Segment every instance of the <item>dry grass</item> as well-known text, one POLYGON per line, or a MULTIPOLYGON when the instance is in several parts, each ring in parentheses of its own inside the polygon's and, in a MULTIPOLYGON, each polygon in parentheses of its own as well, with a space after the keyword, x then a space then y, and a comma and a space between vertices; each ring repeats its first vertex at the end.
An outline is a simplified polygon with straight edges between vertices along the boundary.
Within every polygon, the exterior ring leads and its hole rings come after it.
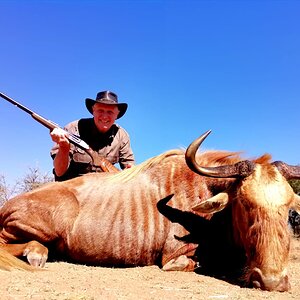
POLYGON ((233 300, 242 299, 266 299, 279 300, 300 299, 300 239, 294 239, 292 245, 292 249, 290 257, 290 279, 292 287, 291 291, 287 293, 272 292, 268 292, 252 289, 242 288, 217 279, 192 273, 176 272, 164 272, 155 266, 126 269, 118 269, 95 267, 91 267, 60 262, 47 264, 46 272, 39 272, 35 273, 17 270, 12 272, 0 271, 1 285, 0 296, 2 300, 44 299, 75 300, 116 299, 138 300, 151 299, 229 299, 233 300))

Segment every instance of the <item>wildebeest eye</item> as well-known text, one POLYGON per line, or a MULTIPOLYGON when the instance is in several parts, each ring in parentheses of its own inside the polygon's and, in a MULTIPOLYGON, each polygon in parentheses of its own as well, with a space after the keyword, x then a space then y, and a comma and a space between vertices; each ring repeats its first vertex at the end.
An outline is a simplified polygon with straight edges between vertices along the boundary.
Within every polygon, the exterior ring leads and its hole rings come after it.
POLYGON ((236 201, 238 201, 242 206, 245 211, 246 212, 250 212, 250 211, 252 207, 248 201, 242 198, 237 198, 236 201))
POLYGON ((256 250, 255 246, 251 246, 249 250, 249 255, 250 257, 248 258, 252 258, 251 259, 255 256, 256 252, 255 248, 256 250))

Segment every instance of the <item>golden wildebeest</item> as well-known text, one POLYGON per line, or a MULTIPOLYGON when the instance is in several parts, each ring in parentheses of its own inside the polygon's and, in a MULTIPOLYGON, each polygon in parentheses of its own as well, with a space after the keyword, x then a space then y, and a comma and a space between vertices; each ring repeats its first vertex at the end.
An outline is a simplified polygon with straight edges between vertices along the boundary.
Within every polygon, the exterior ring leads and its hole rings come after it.
POLYGON ((219 151, 207 151, 195 154, 209 131, 192 143, 186 151, 174 150, 150 159, 139 165, 115 174, 107 173, 94 173, 63 182, 54 182, 13 198, 2 207, 0 213, 0 222, 2 229, 0 233, 1 248, 5 250, 0 252, 0 262, 5 265, 4 252, 18 257, 25 256, 31 265, 43 267, 49 255, 72 262, 105 266, 125 267, 157 264, 165 270, 197 270, 205 274, 220 274, 228 272, 240 277, 246 285, 267 290, 287 291, 289 287, 287 268, 291 234, 287 224, 289 208, 299 205, 300 199, 293 191, 287 180, 300 177, 300 168, 280 162, 270 163, 270 155, 265 155, 252 161, 242 160, 238 153, 219 151))

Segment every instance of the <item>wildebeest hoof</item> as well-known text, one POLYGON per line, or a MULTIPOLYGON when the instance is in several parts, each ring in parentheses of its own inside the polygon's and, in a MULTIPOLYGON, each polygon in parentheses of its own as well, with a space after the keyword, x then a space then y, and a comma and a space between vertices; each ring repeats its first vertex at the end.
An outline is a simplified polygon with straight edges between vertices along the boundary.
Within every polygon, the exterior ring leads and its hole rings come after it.
POLYGON ((33 241, 31 242, 29 242, 27 246, 23 252, 23 256, 26 256, 29 263, 31 265, 35 267, 44 267, 48 257, 48 249, 44 246, 37 242, 33 241))
POLYGON ((186 255, 181 255, 175 259, 171 259, 169 262, 164 265, 162 269, 165 271, 181 271, 185 269, 189 264, 189 257, 188 259, 186 255))
POLYGON ((36 253, 29 252, 27 255, 26 251, 25 249, 24 254, 24 256, 27 256, 27 261, 28 259, 29 264, 35 267, 39 267, 43 268, 44 267, 48 257, 47 255, 43 255, 36 253))

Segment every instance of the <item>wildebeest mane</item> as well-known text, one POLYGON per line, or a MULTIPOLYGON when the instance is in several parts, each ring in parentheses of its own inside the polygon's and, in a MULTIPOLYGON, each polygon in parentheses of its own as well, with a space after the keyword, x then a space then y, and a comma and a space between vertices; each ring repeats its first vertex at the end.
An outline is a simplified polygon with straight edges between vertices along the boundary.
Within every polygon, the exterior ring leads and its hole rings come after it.
MULTIPOLYGON (((170 158, 177 158, 177 160, 174 159, 174 164, 178 163, 178 158, 184 161, 185 149, 176 149, 167 151, 157 156, 150 158, 142 163, 137 165, 118 173, 106 174, 106 180, 114 182, 125 182, 129 181, 134 178, 139 174, 146 172, 156 166, 162 164, 166 160, 170 158)), ((212 150, 206 150, 208 151, 199 152, 197 155, 197 160, 200 165, 207 166, 217 166, 228 165, 233 164, 242 160, 241 152, 222 151, 212 150)), ((266 154, 252 161, 262 163, 263 162, 267 163, 271 159, 270 155, 266 154)))

